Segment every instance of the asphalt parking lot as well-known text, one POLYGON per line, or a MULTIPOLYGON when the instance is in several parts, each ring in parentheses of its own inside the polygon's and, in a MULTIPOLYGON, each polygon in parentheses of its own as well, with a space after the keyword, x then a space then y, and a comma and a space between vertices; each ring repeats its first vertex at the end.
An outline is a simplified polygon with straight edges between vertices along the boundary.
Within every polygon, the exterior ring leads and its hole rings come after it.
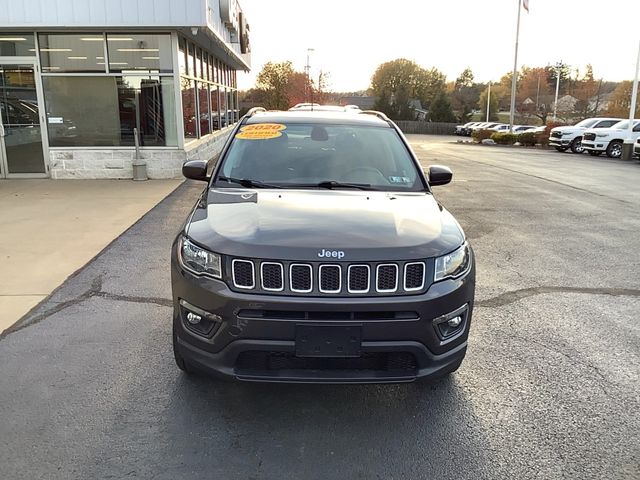
POLYGON ((169 245, 203 186, 186 182, 65 284, 44 304, 0 338, 0 479, 151 478, 306 479, 519 478, 639 479, 640 475, 640 325, 637 320, 640 309, 640 163, 528 149, 458 145, 446 137, 409 136, 423 164, 442 163, 454 168, 454 183, 436 189, 437 198, 456 215, 475 248, 478 265, 477 301, 466 362, 455 375, 430 385, 334 386, 231 384, 181 374, 174 364, 171 351, 169 245))

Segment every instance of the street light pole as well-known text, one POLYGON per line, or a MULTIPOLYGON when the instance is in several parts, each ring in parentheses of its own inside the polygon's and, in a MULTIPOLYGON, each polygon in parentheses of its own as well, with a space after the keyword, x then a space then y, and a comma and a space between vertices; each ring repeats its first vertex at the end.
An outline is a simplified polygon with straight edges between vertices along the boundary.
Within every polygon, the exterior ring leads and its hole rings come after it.
POLYGON ((522 0, 517 0, 518 6, 517 22, 516 37, 515 46, 514 65, 512 77, 511 99, 510 106, 510 122, 509 129, 510 133, 514 133, 513 132, 515 109, 516 92, 517 80, 517 59, 518 55, 519 35, 520 22, 521 6, 522 0))
MULTIPOLYGON (((308 103, 309 99, 309 90, 311 89, 310 80, 311 76, 310 75, 310 53, 314 51, 314 49, 312 48, 307 48, 306 65, 305 69, 306 71, 306 75, 307 79, 305 87, 306 94, 305 97, 308 103)), ((311 90, 311 94, 312 96, 312 92, 311 90)))
POLYGON ((640 68, 640 43, 639 41, 634 81, 632 91, 629 119, 628 132, 623 144, 622 158, 625 160, 631 160, 633 156, 633 144, 632 135, 635 116, 636 105, 637 101, 638 83, 640 68))
POLYGON ((490 106, 491 86, 491 82, 489 82, 488 87, 487 103, 486 116, 486 122, 489 122, 490 112, 490 106))
POLYGON ((557 105, 559 92, 560 72, 562 61, 559 61, 561 62, 557 64, 556 76, 557 76, 556 84, 555 97, 554 107, 553 120, 556 121, 557 117, 557 105))

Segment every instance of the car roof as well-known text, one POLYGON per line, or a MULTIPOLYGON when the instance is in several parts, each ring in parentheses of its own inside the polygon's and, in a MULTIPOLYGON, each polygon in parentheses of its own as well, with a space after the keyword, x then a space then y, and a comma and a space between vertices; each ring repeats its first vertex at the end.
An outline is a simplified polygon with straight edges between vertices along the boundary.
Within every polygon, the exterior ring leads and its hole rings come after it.
POLYGON ((322 111, 301 109, 290 111, 274 111, 258 112, 254 114, 247 119, 246 124, 273 123, 295 123, 328 124, 357 125, 385 127, 392 127, 389 123, 375 114, 369 114, 353 109, 348 109, 345 111, 322 111))

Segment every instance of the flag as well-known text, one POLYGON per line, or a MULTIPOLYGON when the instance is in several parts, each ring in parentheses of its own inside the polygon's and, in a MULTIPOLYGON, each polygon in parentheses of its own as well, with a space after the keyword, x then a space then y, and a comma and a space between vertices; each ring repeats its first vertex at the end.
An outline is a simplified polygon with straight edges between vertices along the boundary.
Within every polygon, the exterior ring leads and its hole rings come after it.
POLYGON ((525 10, 529 13, 529 0, 522 0, 522 3, 525 10))

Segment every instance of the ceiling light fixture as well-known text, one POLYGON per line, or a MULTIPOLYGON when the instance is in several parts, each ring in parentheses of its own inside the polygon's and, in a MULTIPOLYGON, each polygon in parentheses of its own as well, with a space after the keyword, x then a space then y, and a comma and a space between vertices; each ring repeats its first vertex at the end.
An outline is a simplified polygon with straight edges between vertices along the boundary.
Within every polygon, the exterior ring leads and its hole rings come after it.
POLYGON ((0 37, 0 41, 13 41, 11 42, 18 41, 26 41, 26 38, 22 37, 0 37))
POLYGON ((70 52, 73 50, 70 48, 42 48, 39 50, 43 51, 48 52, 70 52))
POLYGON ((120 48, 116 50, 119 52, 159 52, 159 49, 155 48, 120 48))

